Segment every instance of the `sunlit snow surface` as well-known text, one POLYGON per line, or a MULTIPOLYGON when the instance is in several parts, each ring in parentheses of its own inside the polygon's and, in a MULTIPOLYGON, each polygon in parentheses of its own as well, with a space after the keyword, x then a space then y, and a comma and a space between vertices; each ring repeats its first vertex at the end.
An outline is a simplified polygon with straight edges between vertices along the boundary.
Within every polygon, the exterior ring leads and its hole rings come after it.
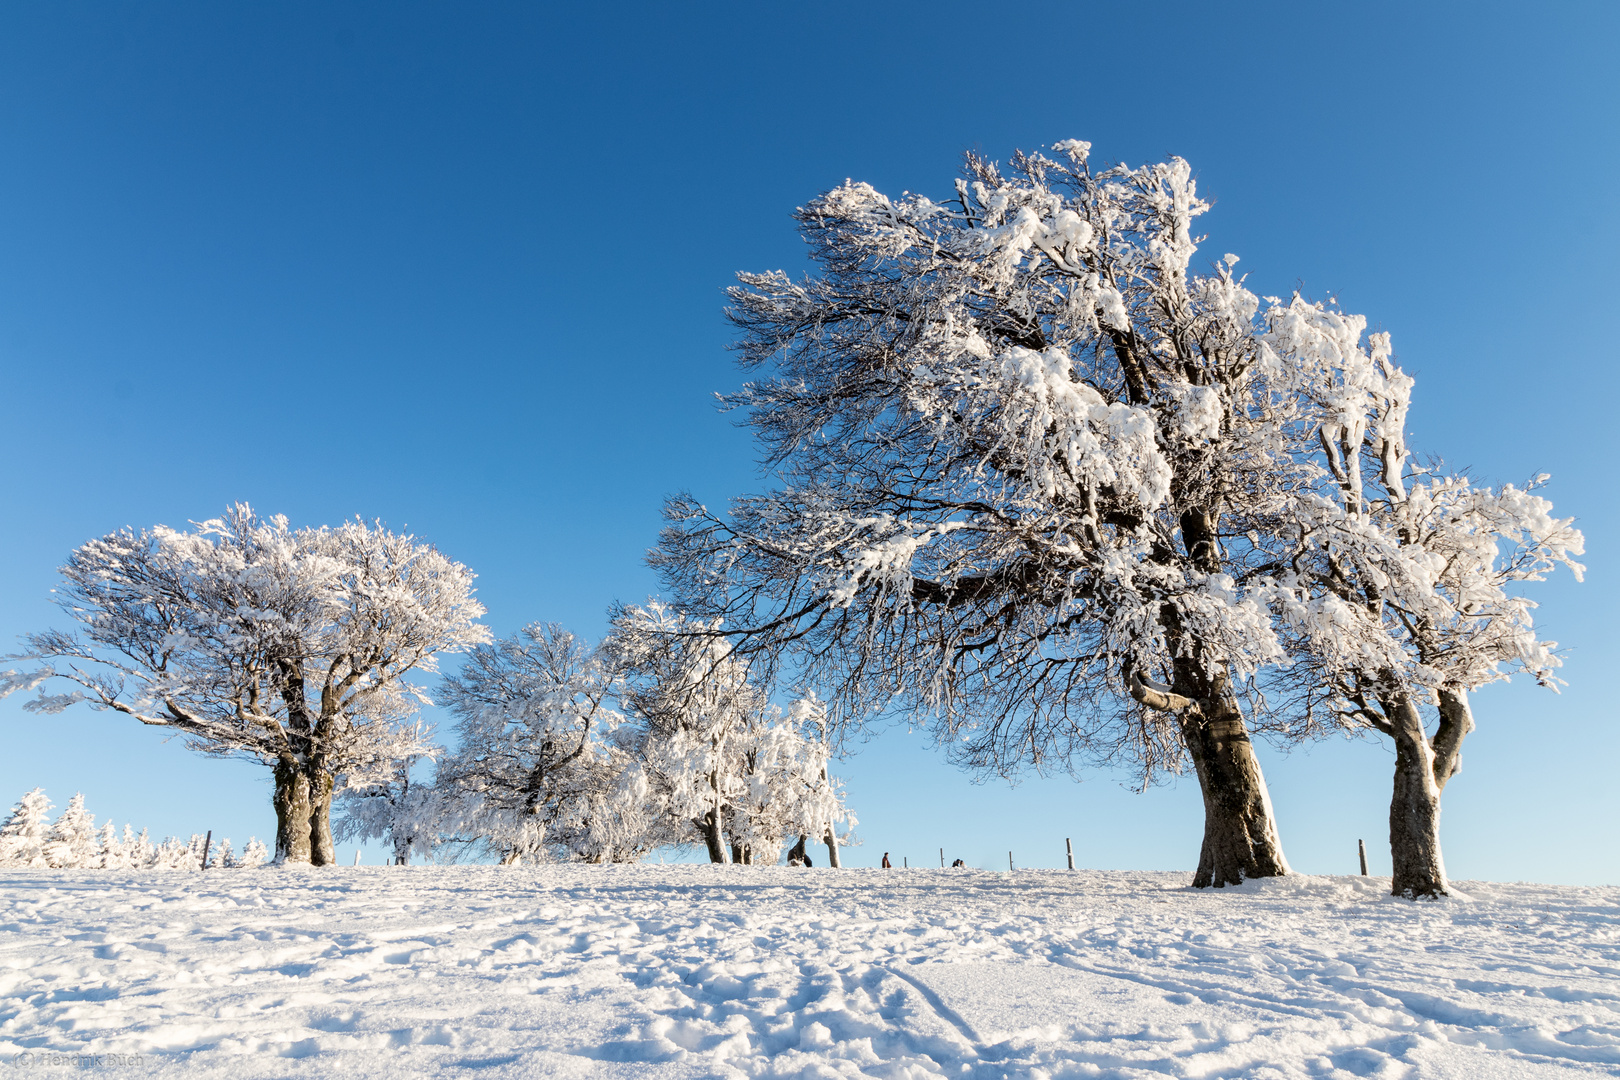
POLYGON ((134 1064, 99 1063, 100 1074, 260 1076, 505 1076, 1252 1077, 1524 1077, 1620 1074, 1620 889, 1462 883, 1470 898, 1415 904, 1385 897, 1387 879, 1299 877, 1220 891, 1191 891, 1186 874, 785 869, 673 866, 532 868, 467 867, 161 872, 112 876, 94 872, 0 871, 0 1061, 25 1053, 141 1054, 134 1064))

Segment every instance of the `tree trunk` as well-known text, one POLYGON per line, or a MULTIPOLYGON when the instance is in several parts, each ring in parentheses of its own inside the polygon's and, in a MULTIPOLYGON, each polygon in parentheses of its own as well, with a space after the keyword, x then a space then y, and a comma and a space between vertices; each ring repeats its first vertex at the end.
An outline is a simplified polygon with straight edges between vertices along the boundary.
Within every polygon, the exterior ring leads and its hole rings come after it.
POLYGON ((1396 762, 1390 816, 1390 840, 1393 869, 1391 894, 1410 898, 1443 896, 1449 892, 1439 838, 1441 785, 1436 780, 1436 754, 1425 732, 1420 712, 1409 696, 1403 693, 1382 704, 1396 749, 1396 762))
POLYGON ((273 798, 277 819, 275 860, 278 864, 291 863, 307 864, 311 862, 311 801, 308 775, 295 762, 279 761, 274 768, 275 788, 273 798))
POLYGON ((841 867, 838 842, 833 829, 829 826, 824 837, 824 841, 828 850, 830 867, 837 869, 841 867))
MULTIPOLYGON (((1156 707, 1178 710, 1184 744, 1195 765, 1205 808, 1205 829, 1194 887, 1222 887, 1252 878, 1288 875, 1290 870, 1282 849, 1266 784, 1225 666, 1205 660, 1200 642, 1187 632, 1178 609, 1172 603, 1161 607, 1161 621, 1173 650, 1173 702, 1166 700, 1156 707)), ((1205 507, 1188 509, 1180 517, 1182 540, 1189 558, 1207 574, 1221 570, 1218 511, 1205 507)))
POLYGON ((700 829, 703 834, 711 863, 718 864, 725 864, 729 862, 727 849, 723 835, 720 816, 715 810, 711 809, 699 823, 700 829))
POLYGON ((331 830, 330 813, 333 796, 334 778, 323 770, 314 769, 309 776, 310 836, 310 860, 314 866, 336 865, 335 846, 331 830))
POLYGON ((1198 868, 1193 883, 1195 887, 1222 887, 1256 877, 1284 876, 1290 872, 1277 831, 1266 785, 1240 710, 1222 678, 1202 708, 1185 714, 1181 726, 1184 741, 1194 763, 1205 805, 1205 829, 1198 868))

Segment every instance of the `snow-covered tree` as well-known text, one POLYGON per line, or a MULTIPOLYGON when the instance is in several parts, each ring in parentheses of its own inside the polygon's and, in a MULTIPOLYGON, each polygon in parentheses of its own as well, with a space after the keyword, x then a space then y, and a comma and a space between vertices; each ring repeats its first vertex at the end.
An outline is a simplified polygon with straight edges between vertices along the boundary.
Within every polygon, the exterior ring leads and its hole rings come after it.
POLYGON ((638 737, 619 708, 620 678, 604 655, 555 624, 532 624, 512 637, 474 650, 457 675, 445 679, 439 697, 456 717, 457 751, 439 762, 435 783, 447 832, 477 839, 503 862, 528 862, 554 858, 594 862, 635 861, 661 840, 657 814, 649 807, 634 767, 638 737))
POLYGON ((85 810, 83 793, 76 793, 51 825, 46 837, 45 856, 47 863, 54 868, 70 869, 89 868, 95 865, 99 849, 94 823, 94 817, 85 810))
MULTIPOLYGON (((1277 571, 1267 585, 1299 661, 1291 677, 1324 687, 1343 724, 1380 731, 1396 745, 1396 770, 1389 819, 1395 895, 1436 896, 1449 891, 1439 837, 1440 793, 1460 768, 1461 746, 1474 725, 1468 695, 1479 687, 1522 670, 1555 690, 1556 644, 1537 639, 1531 613, 1534 605, 1516 590, 1521 583, 1540 580, 1562 563, 1580 577, 1584 540, 1570 520, 1553 518, 1551 503, 1533 492, 1545 476, 1524 487, 1486 488, 1410 461, 1404 428, 1413 382, 1390 362, 1387 336, 1357 365, 1339 363, 1341 379, 1330 387, 1332 417, 1316 428, 1320 487, 1315 499, 1303 494, 1296 507, 1294 536, 1278 530, 1277 571)), ((1362 327, 1296 299, 1288 311, 1275 313, 1271 337, 1301 357, 1347 355, 1345 339, 1358 337, 1362 327)))
POLYGON ((701 841, 713 862, 776 863, 787 836, 812 835, 826 841, 832 866, 839 866, 836 822, 855 819, 843 806, 840 786, 828 779, 824 707, 812 698, 800 699, 786 715, 749 678, 748 667, 724 638, 657 603, 623 610, 616 616, 610 648, 626 672, 625 708, 644 725, 640 756, 650 790, 682 842, 701 841))
POLYGON ((487 639, 469 571, 416 539, 357 521, 335 528, 291 528, 283 516, 264 519, 240 504, 221 519, 202 522, 191 533, 165 528, 114 533, 76 549, 65 567, 57 601, 82 630, 31 635, 26 657, 46 666, 0 677, 0 694, 40 685, 40 696, 24 708, 51 714, 81 701, 184 735, 189 746, 204 753, 255 759, 274 770, 278 859, 323 865, 335 862, 328 810, 337 785, 385 776, 397 760, 423 752, 422 729, 410 717, 425 698, 405 677, 435 670, 437 653, 466 649, 487 639), (47 695, 42 685, 52 678, 78 685, 71 694, 47 695))
MULTIPOLYGON (((128 869, 127 858, 127 844, 120 840, 118 831, 113 822, 109 820, 100 831, 97 843, 98 848, 94 864, 98 868, 112 870, 121 870, 128 869)), ((131 827, 126 824, 125 829, 126 838, 132 839, 131 827)))
POLYGON ((774 864, 790 838, 818 838, 827 845, 831 867, 840 867, 838 823, 851 830, 858 822, 843 803, 842 785, 828 775, 830 748, 825 736, 825 707, 811 695, 794 701, 786 713, 773 707, 755 716, 735 746, 733 771, 740 788, 725 822, 735 862, 774 864))
POLYGON ((250 837, 237 861, 238 868, 251 869, 264 865, 269 859, 269 853, 264 845, 254 837, 250 837))
POLYGON ((382 840, 392 849, 394 865, 408 865, 412 854, 429 855, 441 841, 448 826, 445 798, 434 786, 412 780, 412 770, 418 759, 414 757, 397 762, 393 775, 384 780, 348 787, 337 800, 338 817, 333 834, 339 840, 382 840))
POLYGON ((127 866, 133 869, 145 869, 156 865, 156 850, 150 839, 148 830, 144 828, 131 839, 126 830, 125 843, 127 866))
POLYGON ((1003 773, 1125 759, 1145 775, 1192 765, 1204 794, 1205 830, 1195 884, 1218 885, 1288 872, 1249 728, 1254 721, 1289 733, 1293 718, 1267 714, 1250 681, 1288 660, 1276 624, 1253 585, 1270 557, 1264 538, 1287 523, 1299 493, 1317 482, 1305 445, 1324 420, 1325 396, 1300 383, 1340 378, 1334 364, 1302 367, 1268 332, 1282 300, 1263 305, 1234 274, 1235 255, 1195 274, 1193 221, 1206 210, 1185 160, 1091 172, 1088 143, 1065 142, 1060 159, 1018 154, 1009 173, 972 154, 952 199, 890 198, 862 183, 846 182, 796 213, 819 274, 797 283, 783 273, 745 274, 731 294, 741 364, 764 375, 725 402, 745 413, 781 486, 715 515, 690 498, 673 499, 655 560, 676 602, 752 657, 826 691, 840 727, 892 708, 927 722, 951 755, 971 768, 1003 773))
POLYGON ((48 815, 51 805, 42 788, 36 787, 22 796, 0 829, 0 866, 13 867, 44 868, 49 866, 45 852, 48 834, 48 815))

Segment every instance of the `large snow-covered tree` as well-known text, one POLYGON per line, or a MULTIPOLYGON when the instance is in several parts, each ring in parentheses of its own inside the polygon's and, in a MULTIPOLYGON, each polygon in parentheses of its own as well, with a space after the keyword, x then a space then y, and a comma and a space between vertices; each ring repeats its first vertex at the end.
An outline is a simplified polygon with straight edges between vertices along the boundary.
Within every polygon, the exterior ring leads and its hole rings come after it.
POLYGON ((1088 143, 1059 143, 1060 159, 1018 154, 1009 173, 973 154, 951 200, 889 196, 851 181, 814 200, 795 215, 820 272, 799 282, 780 272, 742 275, 730 307, 741 364, 763 376, 726 400, 754 430, 780 486, 714 514, 690 498, 673 499, 655 560, 676 602, 729 637, 740 653, 793 667, 797 677, 826 690, 840 725, 892 708, 925 720, 953 755, 972 768, 1002 772, 1126 759, 1145 774, 1192 765, 1204 794, 1205 830, 1195 883, 1214 886, 1288 871, 1251 735, 1253 721, 1291 730, 1291 717, 1265 712, 1251 680, 1287 659, 1272 617, 1252 588, 1271 555, 1257 539, 1281 527, 1299 491, 1316 483, 1306 444, 1325 418, 1323 398, 1299 384, 1361 363, 1376 342, 1347 341, 1351 356, 1296 358, 1267 320, 1284 302, 1263 303, 1234 275, 1235 255, 1194 273, 1194 220, 1205 211, 1185 160, 1091 171, 1088 143))
POLYGON ((326 865, 335 861, 329 815, 335 785, 383 776, 395 761, 425 750, 424 731, 412 717, 425 696, 406 676, 435 670, 438 653, 468 649, 487 639, 469 570, 414 538, 356 520, 337 528, 291 528, 284 517, 263 518, 239 504, 222 518, 203 522, 189 532, 165 528, 116 532, 78 548, 63 568, 57 603, 81 628, 30 635, 23 658, 45 663, 32 671, 6 673, 0 693, 39 685, 41 694, 24 708, 52 714, 81 701, 184 736, 189 746, 204 753, 255 759, 273 770, 277 859, 326 865), (43 684, 53 680, 77 685, 70 693, 47 695, 43 684))
MULTIPOLYGON (((1392 365, 1384 338, 1372 354, 1339 368, 1339 379, 1316 381, 1332 416, 1317 428, 1319 489, 1299 494, 1291 528, 1274 532, 1276 570, 1262 586, 1282 623, 1295 664, 1289 675, 1295 683, 1306 682, 1346 726, 1370 728, 1390 738, 1397 753, 1389 821, 1394 894, 1412 897, 1444 895, 1449 889, 1439 835, 1441 793, 1460 768, 1462 742, 1475 726, 1468 696, 1479 687, 1521 671, 1556 690, 1556 644, 1539 640, 1521 583, 1540 580, 1562 563, 1579 577, 1583 538, 1570 519, 1554 518, 1551 503, 1533 491, 1547 479, 1492 489, 1410 460, 1404 428, 1414 381, 1392 365)), ((1298 300, 1272 317, 1272 339, 1289 342, 1295 355, 1345 354, 1342 342, 1362 328, 1298 300)))

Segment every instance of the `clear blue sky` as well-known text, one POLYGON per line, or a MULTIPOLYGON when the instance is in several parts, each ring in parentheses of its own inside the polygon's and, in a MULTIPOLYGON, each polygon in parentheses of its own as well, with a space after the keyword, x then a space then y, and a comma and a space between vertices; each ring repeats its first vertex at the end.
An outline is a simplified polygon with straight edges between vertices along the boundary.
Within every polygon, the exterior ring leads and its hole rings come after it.
MULTIPOLYGON (((1479 728, 1445 797, 1444 843, 1454 877, 1620 883, 1614 690, 1615 336, 1620 9, 1613 5, 850 4, 846 5, 172 4, 6 5, 0 13, 0 434, 7 488, 0 531, 0 640, 55 624, 53 570, 74 546, 115 528, 207 518, 235 499, 310 525, 358 514, 412 530, 475 569, 497 634, 541 618, 598 636, 610 601, 642 599, 657 586, 643 562, 665 493, 688 488, 713 504, 759 484, 750 444, 710 402, 741 379, 727 355, 721 291, 737 269, 805 269, 789 211, 847 176, 891 190, 947 193, 960 155, 1087 138, 1103 160, 1190 159, 1213 200, 1205 254, 1238 253, 1259 292, 1333 295, 1393 335, 1401 364, 1416 375, 1415 444, 1494 482, 1553 472, 1552 498, 1588 533, 1590 576, 1542 588, 1541 624, 1570 649, 1562 698, 1516 683, 1477 694, 1479 728)), ((866 841, 850 861, 951 856, 986 865, 1060 865, 1065 835, 1093 867, 1191 868, 1202 816, 1192 780, 1135 795, 1113 774, 977 786, 936 758, 921 736, 892 729, 869 741, 844 769, 866 841)), ((36 718, 0 702, 0 801, 41 783, 59 804, 82 789, 93 811, 163 833, 273 834, 264 770, 198 758, 156 732, 86 708, 36 718)), ((1264 758, 1288 854, 1301 871, 1349 872, 1359 836, 1385 871, 1391 753, 1380 742, 1332 742, 1264 758)))

